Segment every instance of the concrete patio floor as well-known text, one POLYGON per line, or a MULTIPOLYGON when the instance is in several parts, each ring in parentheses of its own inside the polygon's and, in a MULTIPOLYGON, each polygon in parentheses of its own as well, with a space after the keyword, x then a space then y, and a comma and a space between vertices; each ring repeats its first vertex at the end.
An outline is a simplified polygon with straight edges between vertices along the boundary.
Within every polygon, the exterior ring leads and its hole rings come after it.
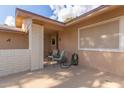
POLYGON ((83 87, 83 88, 87 87, 92 88, 90 87, 96 88, 96 87, 100 88, 103 87, 110 88, 114 87, 118 88, 120 87, 124 87, 124 78, 108 73, 101 72, 97 70, 90 68, 89 68, 82 66, 74 66, 68 69, 62 69, 58 66, 54 65, 55 66, 50 65, 46 67, 45 68, 45 69, 41 71, 27 72, 20 73, 3 77, 0 78, 0 87, 5 87, 5 88, 9 87, 26 88, 44 88, 42 87, 51 88, 79 88, 83 87))

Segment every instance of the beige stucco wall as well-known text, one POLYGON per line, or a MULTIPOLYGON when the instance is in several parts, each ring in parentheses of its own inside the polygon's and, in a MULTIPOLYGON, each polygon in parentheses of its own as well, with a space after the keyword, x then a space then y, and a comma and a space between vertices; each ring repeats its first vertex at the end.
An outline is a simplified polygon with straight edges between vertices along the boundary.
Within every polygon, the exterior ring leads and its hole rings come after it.
POLYGON ((79 60, 80 64, 88 66, 92 68, 95 68, 101 71, 109 72, 117 75, 124 76, 124 66, 123 68, 124 64, 124 52, 113 52, 101 51, 103 52, 97 51, 80 51, 78 52, 79 56, 79 60))
MULTIPOLYGON (((109 51, 105 51, 105 50, 100 51, 96 49, 97 50, 78 50, 78 28, 80 27, 84 27, 95 23, 100 22, 107 19, 110 19, 116 16, 116 17, 122 15, 120 16, 124 15, 124 7, 122 7, 113 11, 110 11, 106 13, 102 14, 99 15, 86 20, 78 23, 69 27, 68 27, 63 31, 59 32, 59 46, 60 50, 65 50, 66 52, 66 56, 67 56, 69 60, 71 56, 74 51, 76 51, 78 53, 79 57, 79 65, 83 65, 98 69, 101 71, 104 71, 116 74, 117 75, 124 76, 124 52, 119 52, 119 50, 113 51, 114 50, 109 51)), ((110 42, 106 44, 115 44, 113 45, 112 45, 111 49, 119 47, 118 46, 118 37, 116 37, 116 44, 110 41, 110 42)), ((81 36, 86 36, 85 34, 96 36, 95 35, 93 35, 98 33, 96 31, 94 34, 91 31, 86 31, 88 32, 83 32, 83 35, 81 36)), ((113 31, 108 31, 108 34, 111 34, 112 32, 113 31)), ((116 33, 118 33, 117 29, 115 32, 116 33)), ((107 33, 106 30, 105 33, 107 33)), ((104 33, 104 32, 100 32, 102 33, 104 33)))
POLYGON ((60 50, 64 50, 66 51, 66 55, 68 58, 70 60, 72 53, 76 51, 78 53, 79 57, 79 65, 84 65, 92 68, 99 69, 101 71, 109 72, 115 74, 122 76, 124 76, 124 52, 115 52, 101 51, 97 50, 99 51, 82 50, 78 50, 78 33, 77 28, 72 28, 74 29, 69 29, 65 31, 59 33, 59 38, 61 38, 61 40, 59 42, 59 46, 60 50))
POLYGON ((28 34, 20 33, 6 32, 3 30, 1 31, 0 32, 0 49, 28 49, 28 34), (9 39, 11 39, 11 41, 9 42, 6 41, 9 39))
POLYGON ((58 45, 59 43, 59 49, 61 50, 65 50, 66 52, 66 54, 70 60, 70 58, 72 53, 76 51, 77 53, 78 47, 78 31, 77 30, 79 29, 76 28, 72 28, 74 29, 67 29, 64 31, 59 32, 59 40, 58 45))
POLYGON ((44 34, 44 57, 47 57, 49 53, 51 50, 51 49, 50 36, 52 35, 45 33, 44 34))

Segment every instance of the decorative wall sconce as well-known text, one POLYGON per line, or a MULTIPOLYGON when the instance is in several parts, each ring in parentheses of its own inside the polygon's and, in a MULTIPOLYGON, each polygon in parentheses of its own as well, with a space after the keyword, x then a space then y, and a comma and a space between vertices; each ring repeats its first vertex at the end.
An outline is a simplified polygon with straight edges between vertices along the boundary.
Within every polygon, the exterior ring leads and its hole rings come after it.
POLYGON ((51 39, 51 44, 52 46, 56 46, 56 37, 54 35, 51 39))
POLYGON ((10 42, 11 42, 11 39, 10 38, 5 41, 10 42))

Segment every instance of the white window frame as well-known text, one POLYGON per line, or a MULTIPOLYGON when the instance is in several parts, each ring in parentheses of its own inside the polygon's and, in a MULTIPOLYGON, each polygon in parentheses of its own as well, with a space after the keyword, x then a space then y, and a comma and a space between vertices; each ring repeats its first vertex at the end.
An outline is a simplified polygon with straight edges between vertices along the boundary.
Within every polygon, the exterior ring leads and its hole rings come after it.
MULTIPOLYGON (((124 33, 124 16, 120 16, 118 17, 109 19, 109 20, 102 21, 97 23, 86 26, 80 27, 78 29, 78 50, 82 50, 93 51, 106 51, 119 52, 124 52, 124 44, 122 49, 121 47, 120 49, 120 45, 122 46, 122 44, 120 44, 120 42, 122 40, 120 36, 119 37, 119 48, 117 49, 103 48, 81 48, 80 45, 80 30, 83 29, 96 26, 104 24, 109 22, 116 21, 116 20, 119 21, 119 33, 123 33, 124 33)), ((123 35, 124 35, 124 34, 123 34, 123 35)))

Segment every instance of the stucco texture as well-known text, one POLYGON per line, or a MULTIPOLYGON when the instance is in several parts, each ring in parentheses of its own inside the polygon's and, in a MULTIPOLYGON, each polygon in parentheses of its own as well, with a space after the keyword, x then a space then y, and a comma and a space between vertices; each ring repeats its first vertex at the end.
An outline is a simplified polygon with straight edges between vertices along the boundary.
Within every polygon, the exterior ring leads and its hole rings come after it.
POLYGON ((6 32, 3 30, 4 31, 0 31, 0 49, 28 49, 28 34, 20 33, 6 32))
MULTIPOLYGON (((68 58, 69 60, 71 57, 72 53, 76 51, 78 53, 79 57, 79 65, 91 66, 89 67, 93 68, 98 69, 101 71, 109 72, 117 75, 124 76, 124 67, 123 69, 124 63, 124 54, 123 52, 115 51, 117 52, 101 51, 97 50, 99 51, 78 50, 78 28, 81 27, 87 26, 95 23, 107 20, 112 18, 117 17, 124 15, 124 8, 123 6, 118 8, 117 9, 106 12, 90 18, 79 22, 79 23, 72 25, 64 29, 66 30, 59 32, 59 49, 61 50, 65 50, 68 58)), ((98 32, 98 31, 93 34, 90 30, 86 32, 87 31, 82 32, 82 37, 87 35, 88 34, 92 35, 93 39, 91 40, 95 39, 95 34, 97 34, 97 32, 101 34, 102 33, 108 33, 110 36, 112 33, 118 33, 118 30, 114 31, 116 29, 117 29, 119 29, 114 27, 112 28, 113 30, 113 32, 111 31, 104 31, 103 29, 101 30, 105 32, 98 32)), ((117 38, 111 38, 109 42, 107 43, 107 47, 109 46, 110 49, 116 48, 117 49, 119 44, 118 43, 118 36, 115 37, 117 38), (112 40, 115 39, 114 41, 112 40)), ((97 43, 97 46, 99 44, 101 43, 97 43)), ((85 47, 88 47, 86 44, 85 47)), ((97 42, 97 40, 95 41, 97 42)), ((115 25, 116 27, 116 24, 115 25)))

